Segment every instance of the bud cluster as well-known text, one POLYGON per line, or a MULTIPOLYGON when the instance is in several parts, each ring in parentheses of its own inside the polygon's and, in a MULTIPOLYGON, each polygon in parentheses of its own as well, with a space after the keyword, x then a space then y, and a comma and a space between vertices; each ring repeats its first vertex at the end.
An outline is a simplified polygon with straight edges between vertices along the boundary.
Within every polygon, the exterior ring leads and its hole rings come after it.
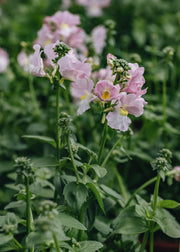
POLYGON ((24 157, 19 157, 15 159, 15 167, 17 168, 18 180, 20 179, 24 180, 25 178, 29 178, 29 181, 32 182, 33 182, 34 178, 34 170, 32 164, 28 158, 24 157))
POLYGON ((56 45, 53 49, 57 56, 54 60, 53 58, 53 62, 56 63, 57 63, 59 59, 65 56, 70 50, 70 49, 65 43, 61 42, 60 43, 56 45))

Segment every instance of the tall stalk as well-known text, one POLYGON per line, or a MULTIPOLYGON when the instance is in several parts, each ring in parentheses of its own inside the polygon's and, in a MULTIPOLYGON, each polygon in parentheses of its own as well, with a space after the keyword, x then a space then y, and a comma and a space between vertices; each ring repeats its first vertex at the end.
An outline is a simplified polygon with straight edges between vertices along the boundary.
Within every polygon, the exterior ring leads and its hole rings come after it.
POLYGON ((104 148, 107 136, 108 130, 107 120, 106 122, 105 120, 104 127, 104 128, 101 140, 100 147, 98 155, 98 164, 100 164, 101 160, 101 158, 104 148))

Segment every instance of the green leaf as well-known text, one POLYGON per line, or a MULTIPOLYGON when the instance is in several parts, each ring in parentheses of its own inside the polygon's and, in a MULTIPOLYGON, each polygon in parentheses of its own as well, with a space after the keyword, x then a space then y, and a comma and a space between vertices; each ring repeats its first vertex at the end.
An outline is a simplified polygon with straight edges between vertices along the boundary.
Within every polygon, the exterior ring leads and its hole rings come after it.
POLYGON ((59 220, 60 220, 62 225, 67 226, 65 227, 73 228, 81 230, 86 230, 86 227, 76 219, 73 217, 63 213, 59 213, 58 216, 59 220))
POLYGON ((172 215, 166 210, 162 208, 160 208, 156 210, 156 215, 151 219, 154 220, 159 225, 163 233, 164 233, 168 236, 172 238, 180 238, 180 225, 172 215))
POLYGON ((99 242, 95 241, 83 241, 79 243, 79 247, 74 250, 76 252, 84 252, 86 251, 91 252, 95 252, 99 250, 99 249, 103 247, 103 244, 99 242))
POLYGON ((9 209, 19 208, 23 209, 24 208, 25 210, 26 204, 23 200, 18 200, 20 201, 13 201, 11 202, 7 205, 6 205, 4 209, 6 210, 9 209))
POLYGON ((112 197, 119 200, 122 207, 123 206, 124 206, 126 202, 125 201, 123 197, 118 193, 112 189, 108 187, 105 185, 100 185, 100 186, 103 190, 103 191, 112 197))
POLYGON ((159 201, 158 206, 158 207, 163 208, 167 208, 172 209, 177 207, 180 206, 180 203, 177 202, 173 200, 161 200, 163 201, 159 201))
POLYGON ((166 122, 165 126, 164 127, 164 128, 166 132, 179 135, 180 134, 179 130, 175 128, 170 124, 166 122))
POLYGON ((88 153, 89 156, 91 156, 97 160, 97 154, 88 148, 78 143, 76 143, 77 147, 88 153))
POLYGON ((97 175, 97 176, 101 178, 105 176, 107 172, 106 169, 96 164, 91 164, 93 165, 90 165, 93 170, 94 170, 97 175))
POLYGON ((102 221, 100 218, 96 217, 95 221, 94 226, 98 231, 105 235, 107 235, 113 230, 110 228, 110 224, 107 224, 107 221, 102 219, 102 221))
POLYGON ((37 140, 47 143, 51 144, 52 146, 56 148, 56 143, 54 139, 49 137, 34 135, 25 135, 21 136, 24 138, 28 138, 37 140))
POLYGON ((88 195, 88 191, 85 185, 81 183, 77 184, 76 182, 69 182, 65 187, 63 193, 68 204, 72 209, 76 211, 80 209, 85 201, 88 195))
POLYGON ((86 185, 89 187, 94 194, 97 200, 99 205, 105 215, 104 204, 103 206, 103 201, 99 192, 95 185, 92 183, 87 183, 86 185))
POLYGON ((130 207, 122 209, 120 213, 117 218, 113 221, 113 228, 115 229, 115 233, 129 235, 133 235, 143 233, 147 231, 149 229, 146 222, 144 218, 139 217, 135 211, 135 207, 133 206, 130 207))
POLYGON ((0 234, 0 246, 7 243, 13 239, 13 236, 11 235, 0 234))

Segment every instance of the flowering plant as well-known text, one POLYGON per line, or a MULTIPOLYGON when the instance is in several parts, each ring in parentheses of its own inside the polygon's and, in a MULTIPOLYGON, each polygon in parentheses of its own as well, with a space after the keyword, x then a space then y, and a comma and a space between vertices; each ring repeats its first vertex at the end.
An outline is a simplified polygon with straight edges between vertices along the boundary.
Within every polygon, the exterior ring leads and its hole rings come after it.
MULTIPOLYGON (((42 27, 38 32, 32 47, 23 42, 23 50, 18 54, 17 61, 22 72, 20 76, 29 82, 29 103, 31 107, 32 121, 29 127, 20 131, 25 145, 21 147, 14 157, 14 165, 8 178, 13 182, 6 185, 9 189, 16 191, 11 202, 7 202, 0 217, 0 250, 5 251, 42 251, 73 252, 118 251, 141 252, 145 251, 149 239, 149 250, 153 252, 155 233, 161 230, 165 235, 174 238, 180 238, 180 225, 167 209, 175 209, 179 207, 179 202, 161 197, 161 183, 168 179, 172 183, 173 174, 178 181, 180 172, 178 167, 171 169, 172 153, 163 143, 156 154, 152 157, 143 151, 148 144, 142 141, 142 135, 153 135, 149 130, 147 123, 154 115, 148 106, 149 101, 147 84, 144 73, 145 69, 139 61, 130 60, 113 51, 112 42, 115 34, 113 22, 107 22, 105 26, 101 25, 95 26, 88 34, 80 25, 80 15, 61 10, 52 15, 44 18, 42 27), (132 182, 140 176, 133 157, 138 157, 146 161, 146 165, 155 176, 139 183, 132 189, 132 182), (151 194, 146 192, 151 185, 151 194), (129 181, 126 179, 129 168, 129 181), (133 166, 133 177, 130 173, 133 166), (126 167, 125 173, 122 166, 126 167)), ((69 7, 74 4, 84 6, 90 18, 100 16, 103 8, 109 6, 111 1, 64 1, 63 6, 69 7)), ((163 89, 162 116, 161 121, 164 140, 168 137, 164 129, 173 130, 167 123, 166 90, 163 89)), ((9 63, 8 55, 2 51, 2 72, 4 72, 9 63)), ((171 50, 166 48, 164 55, 167 65, 170 61, 171 50)), ((27 107, 23 105, 25 117, 27 107)), ((28 119, 22 122, 30 124, 28 119)))

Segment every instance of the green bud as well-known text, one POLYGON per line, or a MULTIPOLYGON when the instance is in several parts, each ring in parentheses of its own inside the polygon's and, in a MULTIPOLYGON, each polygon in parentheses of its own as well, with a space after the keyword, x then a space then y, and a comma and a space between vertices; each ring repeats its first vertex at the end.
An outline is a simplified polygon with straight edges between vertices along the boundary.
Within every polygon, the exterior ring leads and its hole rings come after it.
POLYGON ((59 59, 65 56, 70 50, 70 49, 65 43, 61 42, 57 45, 56 45, 54 49, 53 49, 57 56, 53 61, 55 63, 57 63, 59 59))

